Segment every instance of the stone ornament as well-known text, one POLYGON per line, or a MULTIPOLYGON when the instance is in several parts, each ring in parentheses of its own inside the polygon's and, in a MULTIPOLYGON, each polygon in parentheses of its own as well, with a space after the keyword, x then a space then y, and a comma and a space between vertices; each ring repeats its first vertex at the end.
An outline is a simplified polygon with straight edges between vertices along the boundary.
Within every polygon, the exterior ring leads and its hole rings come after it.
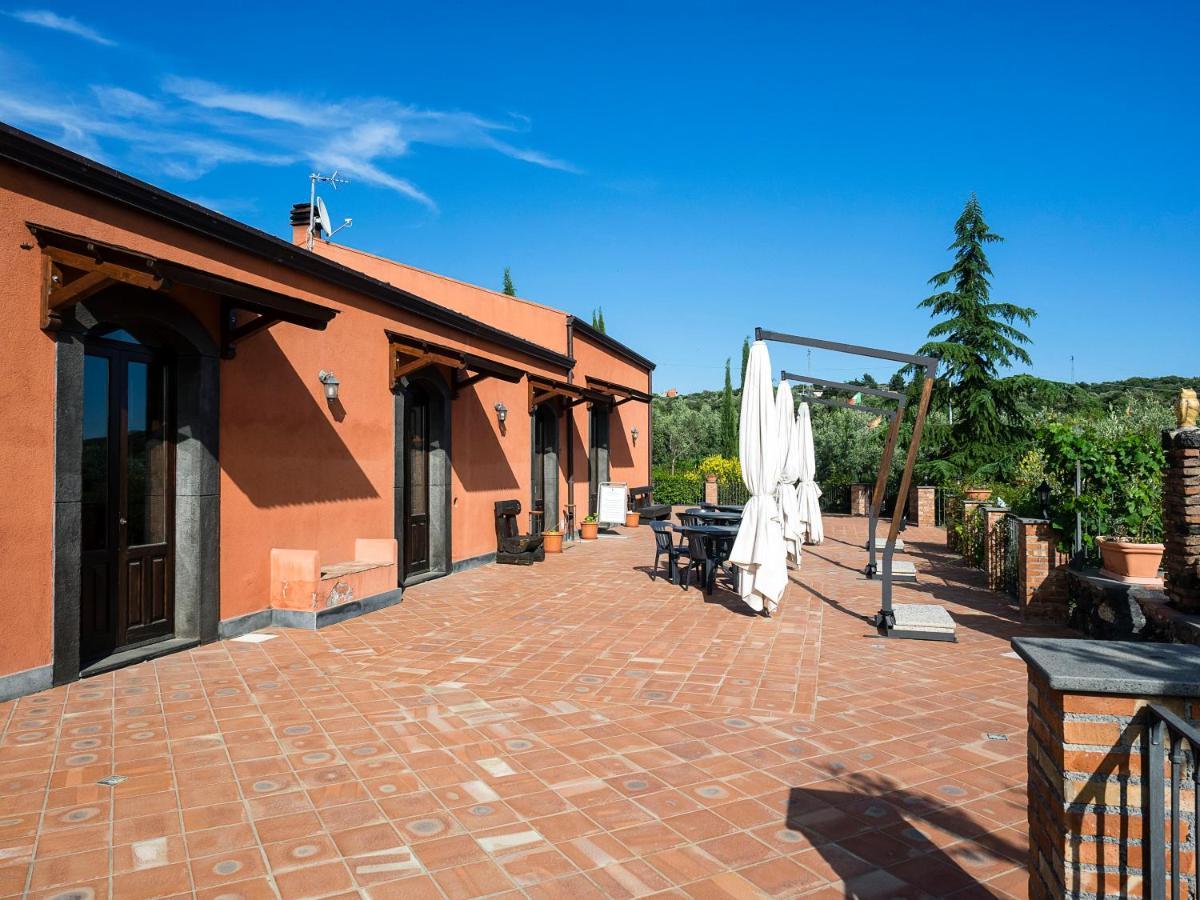
POLYGON ((1200 401, 1197 397, 1196 389, 1182 388, 1176 406, 1177 423, 1179 428, 1196 428, 1198 417, 1200 413, 1200 401))

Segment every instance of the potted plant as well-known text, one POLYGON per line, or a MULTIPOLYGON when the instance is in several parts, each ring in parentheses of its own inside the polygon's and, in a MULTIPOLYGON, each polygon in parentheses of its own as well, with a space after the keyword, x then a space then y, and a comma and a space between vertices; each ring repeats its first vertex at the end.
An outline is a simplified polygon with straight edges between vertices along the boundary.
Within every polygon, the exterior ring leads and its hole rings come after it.
POLYGON ((640 512, 636 510, 629 510, 626 512, 625 523, 626 526, 631 528, 640 526, 640 512))
POLYGON ((595 540, 598 536, 598 521, 595 514, 588 514, 582 521, 580 531, 582 540, 595 540))
POLYGON ((1164 544, 1150 540, 1158 525, 1158 517, 1153 514, 1145 515, 1135 511, 1136 503, 1131 499, 1127 504, 1127 514, 1115 524, 1110 535, 1096 537, 1102 560, 1101 575, 1121 582, 1155 586, 1161 586, 1163 582, 1158 573, 1165 549, 1164 544))
POLYGON ((563 535, 562 530, 556 529, 550 529, 542 532, 543 540, 543 546, 546 553, 562 553, 563 535))

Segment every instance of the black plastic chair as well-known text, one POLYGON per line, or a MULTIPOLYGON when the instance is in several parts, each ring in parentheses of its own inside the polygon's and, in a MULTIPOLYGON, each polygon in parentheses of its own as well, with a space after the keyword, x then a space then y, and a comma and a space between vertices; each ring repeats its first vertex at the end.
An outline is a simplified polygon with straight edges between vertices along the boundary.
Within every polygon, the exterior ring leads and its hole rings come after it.
MULTIPOLYGON (((678 514, 680 526, 684 528, 695 526, 701 524, 701 519, 693 512, 687 512, 685 511, 678 514)), ((679 544, 679 548, 683 548, 687 546, 687 534, 681 533, 679 544)))
POLYGON ((671 527, 667 522, 659 521, 650 521, 650 526, 654 534, 656 546, 654 564, 651 574, 652 580, 656 580, 661 558, 665 553, 668 561, 668 579, 673 581, 678 559, 681 555, 681 549, 675 545, 673 533, 671 527))
POLYGON ((686 571, 681 579, 685 591, 691 586, 694 572, 699 573, 703 590, 706 595, 711 594, 716 568, 716 561, 711 555, 705 535, 695 532, 690 532, 685 535, 688 547, 680 552, 680 558, 686 558, 686 571))

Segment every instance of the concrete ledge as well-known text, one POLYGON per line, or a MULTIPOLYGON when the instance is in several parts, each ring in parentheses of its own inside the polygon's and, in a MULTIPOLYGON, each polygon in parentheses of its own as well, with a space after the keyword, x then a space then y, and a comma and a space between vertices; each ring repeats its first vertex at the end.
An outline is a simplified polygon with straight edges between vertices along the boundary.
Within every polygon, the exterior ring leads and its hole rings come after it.
POLYGON ((53 665, 44 666, 0 676, 0 703, 23 696, 46 690, 53 686, 53 665))
POLYGON ((1013 648, 1031 668, 1042 674, 1051 688, 1059 691, 1140 696, 1200 697, 1200 646, 1119 641, 1078 640, 1046 638, 1017 638, 1012 641, 1013 648))
POLYGON ((270 627, 272 623, 272 610, 268 608, 221 621, 218 630, 219 639, 226 640, 259 630, 266 627, 270 627))
POLYGON ((195 647, 200 645, 199 638, 176 637, 166 639, 120 651, 90 664, 82 669, 79 674, 81 679, 97 675, 195 647))

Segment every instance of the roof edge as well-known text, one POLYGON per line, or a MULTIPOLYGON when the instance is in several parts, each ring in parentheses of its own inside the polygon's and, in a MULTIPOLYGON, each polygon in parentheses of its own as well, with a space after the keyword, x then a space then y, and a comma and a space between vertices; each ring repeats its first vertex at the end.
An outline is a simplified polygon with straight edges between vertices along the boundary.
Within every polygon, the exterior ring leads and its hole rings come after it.
POLYGON ((641 367, 651 372, 656 368, 656 364, 619 341, 596 329, 578 316, 570 315, 567 323, 574 329, 580 332, 586 337, 641 367))
POLYGON ((268 261, 348 289, 480 339, 570 371, 575 361, 569 356, 478 321, 419 296, 312 253, 279 238, 80 155, 0 121, 0 158, 142 213, 268 261))

